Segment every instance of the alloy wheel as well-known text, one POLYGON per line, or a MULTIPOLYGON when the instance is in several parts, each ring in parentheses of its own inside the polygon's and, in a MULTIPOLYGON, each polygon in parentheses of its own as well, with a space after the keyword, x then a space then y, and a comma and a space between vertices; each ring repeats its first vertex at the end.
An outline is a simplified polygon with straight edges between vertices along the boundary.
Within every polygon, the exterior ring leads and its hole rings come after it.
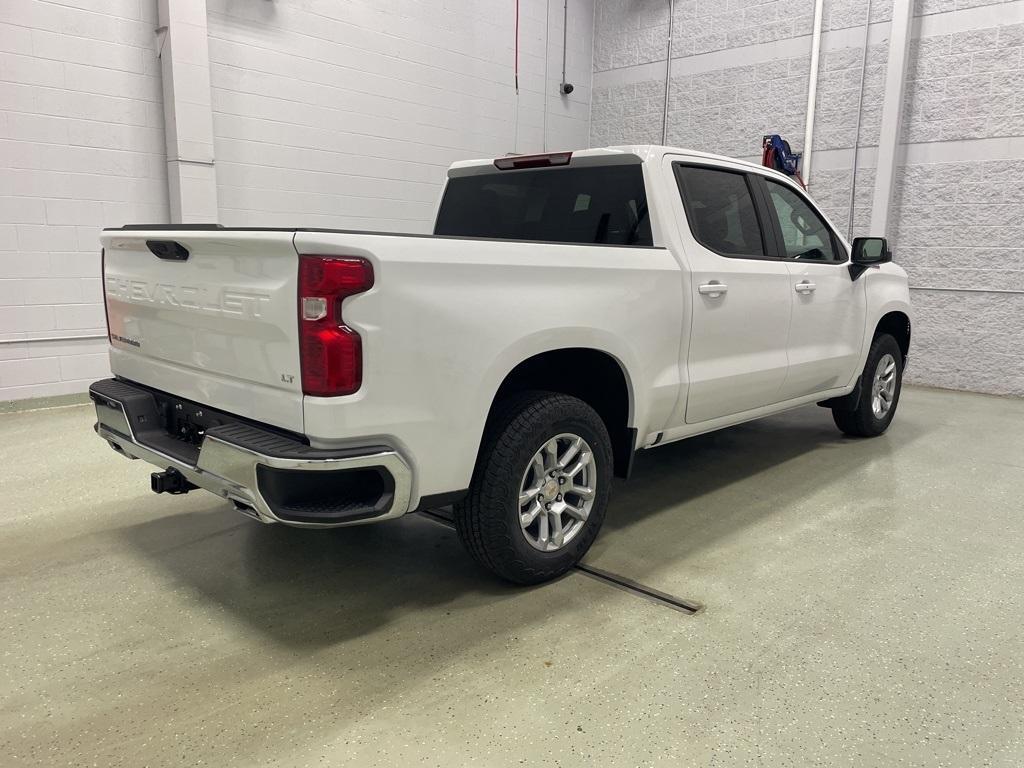
POLYGON ((881 357, 877 365, 873 380, 871 394, 871 405, 874 416, 878 419, 884 419, 892 407, 896 389, 897 379, 897 368, 895 359, 892 354, 887 353, 881 357))
POLYGON ((585 525, 594 501, 597 479, 597 470, 590 445, 580 436, 569 433, 562 433, 551 438, 535 453, 524 472, 519 495, 519 521, 524 536, 530 545, 541 551, 554 552, 563 548, 578 535, 585 525))

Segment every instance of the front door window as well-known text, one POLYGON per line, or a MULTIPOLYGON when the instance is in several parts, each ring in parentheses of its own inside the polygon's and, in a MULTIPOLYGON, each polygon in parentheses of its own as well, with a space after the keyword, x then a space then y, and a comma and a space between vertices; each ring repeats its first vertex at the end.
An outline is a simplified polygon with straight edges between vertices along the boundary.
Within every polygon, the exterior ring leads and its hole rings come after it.
POLYGON ((785 256, 792 259, 821 262, 832 262, 846 260, 841 257, 828 227, 818 214, 793 190, 779 183, 766 179, 766 185, 785 247, 785 256))

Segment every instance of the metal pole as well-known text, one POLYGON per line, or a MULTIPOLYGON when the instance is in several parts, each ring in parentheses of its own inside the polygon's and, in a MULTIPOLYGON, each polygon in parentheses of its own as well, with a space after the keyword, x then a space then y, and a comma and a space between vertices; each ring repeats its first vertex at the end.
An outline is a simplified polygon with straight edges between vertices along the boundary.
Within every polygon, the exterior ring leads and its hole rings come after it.
POLYGON ((667 135, 669 115, 670 87, 671 65, 673 50, 674 0, 669 0, 668 5, 669 16, 668 21, 668 34, 665 78, 663 120, 662 133, 662 145, 667 144, 667 135))
POLYGON ((815 116, 816 97, 823 8, 823 0, 815 0, 812 36, 812 41, 805 126, 805 132, 803 149, 801 174, 805 188, 809 187, 811 179, 813 132, 815 116))
MULTIPOLYGON (((547 89, 548 85, 549 68, 548 64, 549 58, 550 6, 550 0, 546 0, 545 33, 544 72, 543 86, 542 90, 543 94, 543 116, 542 139, 542 151, 547 152, 547 129, 548 97, 547 89)), ((563 71, 564 69, 564 55, 563 57, 563 71)))
POLYGON ((562 71, 561 82, 563 86, 566 82, 567 31, 567 10, 568 0, 565 0, 563 6, 563 43, 562 66, 562 71))
POLYGON ((870 0, 868 0, 864 26, 864 33, 862 53, 858 108, 853 150, 851 187, 849 200, 848 223, 848 239, 852 241, 852 235, 854 223, 854 216, 859 144, 859 132, 861 127, 867 52, 868 46, 871 4, 870 0))

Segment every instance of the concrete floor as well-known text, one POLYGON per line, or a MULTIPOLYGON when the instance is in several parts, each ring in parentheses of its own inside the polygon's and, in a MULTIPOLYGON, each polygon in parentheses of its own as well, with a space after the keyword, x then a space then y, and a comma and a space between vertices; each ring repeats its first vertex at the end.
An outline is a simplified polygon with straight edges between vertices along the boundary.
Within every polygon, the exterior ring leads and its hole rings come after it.
POLYGON ((814 407, 649 452, 639 458, 635 479, 617 488, 606 525, 587 562, 707 606, 690 617, 575 573, 547 587, 515 590, 494 582, 468 562, 451 531, 421 516, 358 529, 316 533, 261 525, 239 516, 212 495, 154 496, 148 490, 149 466, 119 458, 93 436, 88 406, 0 416, 0 734, 0 765, 207 765, 502 766, 511 765, 1018 766, 1024 763, 1024 401, 908 388, 890 434, 869 442, 841 438, 826 412, 814 407))

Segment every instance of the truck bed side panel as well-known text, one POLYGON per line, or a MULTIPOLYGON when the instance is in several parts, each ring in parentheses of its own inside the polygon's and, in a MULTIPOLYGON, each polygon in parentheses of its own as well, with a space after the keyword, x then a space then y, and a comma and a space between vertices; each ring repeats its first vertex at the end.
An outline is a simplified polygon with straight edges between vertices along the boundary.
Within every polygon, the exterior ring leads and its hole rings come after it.
MULTIPOLYGON (((675 403, 679 385, 678 353, 683 314, 680 269, 670 251, 658 248, 593 246, 464 239, 422 238, 297 231, 295 247, 301 253, 365 257, 374 262, 375 286, 368 292, 345 300, 343 319, 363 336, 364 374, 362 390, 346 398, 305 398, 305 430, 314 445, 326 446, 375 436, 394 444, 412 460, 418 484, 413 496, 454 491, 468 486, 488 410, 501 381, 519 362, 544 351, 581 346, 605 351, 621 363, 634 393, 630 423, 645 434, 653 423, 661 427, 675 403)), ((565 376, 584 375, 567 368, 565 376)))

